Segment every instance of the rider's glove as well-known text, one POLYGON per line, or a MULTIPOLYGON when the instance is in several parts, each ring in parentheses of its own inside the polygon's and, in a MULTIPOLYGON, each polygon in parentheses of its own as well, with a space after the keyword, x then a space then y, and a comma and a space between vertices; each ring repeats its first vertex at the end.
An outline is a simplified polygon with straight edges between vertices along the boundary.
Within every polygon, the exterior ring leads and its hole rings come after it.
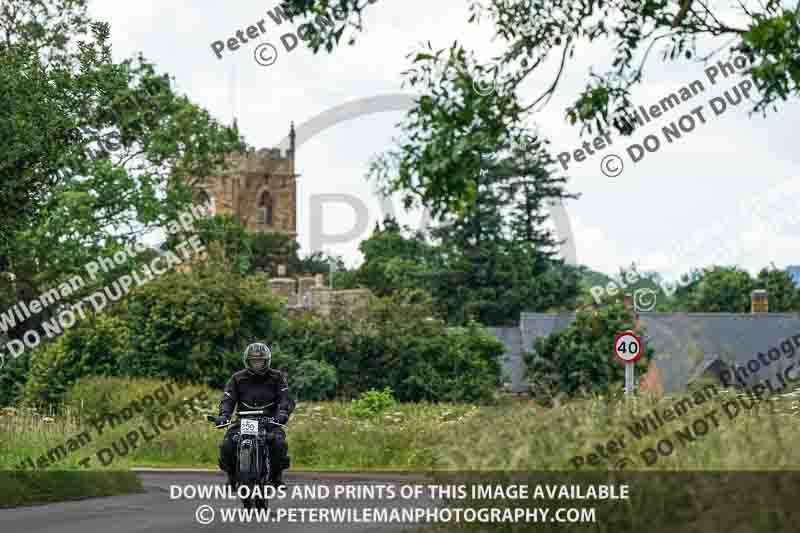
POLYGON ((283 413, 279 413, 275 418, 275 422, 279 424, 284 425, 288 422, 289 416, 283 413))

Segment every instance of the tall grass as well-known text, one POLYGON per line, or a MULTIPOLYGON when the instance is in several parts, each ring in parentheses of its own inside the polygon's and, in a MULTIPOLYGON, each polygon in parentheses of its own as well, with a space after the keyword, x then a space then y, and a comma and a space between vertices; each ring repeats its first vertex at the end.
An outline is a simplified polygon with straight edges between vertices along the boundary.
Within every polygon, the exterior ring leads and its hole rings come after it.
MULTIPOLYGON (((689 470, 793 470, 800 467, 800 427, 797 423, 798 404, 794 394, 763 402, 731 419, 722 412, 722 403, 735 400, 733 394, 722 390, 719 395, 692 409, 686 415, 637 440, 628 429, 632 422, 655 409, 673 405, 677 398, 624 400, 603 398, 575 401, 556 408, 542 408, 530 400, 506 398, 494 406, 431 404, 399 404, 368 418, 345 402, 299 402, 287 430, 293 469, 365 471, 369 470, 474 471, 479 479, 488 479, 486 471, 552 471, 553 482, 564 483, 576 476, 631 474, 658 476, 689 470), (626 448, 595 465, 585 465, 576 471, 571 461, 623 435, 626 448), (683 444, 675 437, 677 431, 717 409, 719 425, 683 444), (674 452, 648 467, 640 453, 668 437, 675 445, 674 452)), ((65 405, 37 412, 29 409, 4 409, 0 418, 0 469, 16 469, 25 456, 35 459, 83 431, 92 431, 92 442, 60 461, 23 474, 28 477, 0 480, 0 501, 27 501, 15 495, 22 487, 31 492, 26 497, 48 502, 59 498, 51 490, 80 491, 81 482, 55 483, 65 472, 80 475, 79 461, 109 447, 144 422, 144 415, 138 414, 132 419, 97 436, 90 423, 101 409, 118 410, 165 385, 157 380, 87 380, 68 395, 65 405), (43 478, 48 471, 56 477, 43 478)), ((96 473, 111 473, 134 466, 216 468, 221 432, 208 423, 200 411, 180 426, 115 457, 106 467, 94 459, 88 467, 96 473)), ((733 505, 753 491, 739 480, 717 481, 704 477, 689 480, 665 479, 659 489, 646 480, 648 498, 616 507, 614 512, 627 519, 641 514, 668 519, 679 506, 696 506, 680 487, 691 485, 691 490, 706 495, 704 501, 726 500, 726 511, 713 523, 723 523, 742 505, 733 505)), ((208 398, 200 410, 216 414, 220 392, 197 386, 187 386, 175 391, 170 404, 204 391, 208 398)), ((85 487, 84 494, 113 493, 123 487, 136 488, 127 481, 109 476, 100 483, 85 487)), ((620 520, 609 520, 599 531, 614 531, 620 520)), ((479 531, 476 525, 461 525, 464 531, 479 531)), ((559 525, 558 531, 572 531, 571 526, 559 525)), ((765 514, 763 527, 775 517, 765 514)), ((493 527, 492 531, 511 531, 504 527, 493 527)), ((685 523, 700 524, 696 517, 685 523)))
MULTIPOLYGON (((793 396, 767 401, 749 411, 742 410, 732 421, 722 412, 721 403, 734 397, 722 391, 720 395, 639 440, 628 429, 632 421, 659 407, 671 406, 676 398, 666 398, 658 402, 645 398, 621 401, 601 398, 572 402, 557 408, 542 408, 528 400, 507 400, 491 407, 439 404, 401 404, 373 418, 357 417, 347 402, 299 402, 287 430, 293 468, 342 470, 391 469, 498 470, 573 469, 571 461, 576 455, 586 457, 599 445, 624 437, 625 449, 594 466, 586 464, 581 469, 604 469, 620 467, 623 456, 625 468, 647 468, 641 453, 666 437, 674 443, 674 451, 667 457, 659 455, 653 469, 741 469, 794 468, 800 466, 800 430, 796 423, 797 401, 793 396), (678 439, 674 433, 716 408, 719 428, 707 418, 709 430, 693 440, 678 439)), ((80 469, 79 461, 92 455, 91 468, 102 468, 95 454, 145 423, 145 417, 138 414, 131 420, 98 435, 89 422, 99 412, 95 404, 101 397, 105 409, 118 410, 164 385, 156 380, 100 380, 82 385, 84 393, 70 394, 66 405, 41 412, 25 409, 6 409, 0 417, 0 468, 13 469, 26 457, 36 458, 85 430, 93 437, 89 444, 46 468, 55 469, 80 469)), ((145 466, 216 467, 222 432, 214 428, 199 411, 195 417, 124 454, 115 452, 113 462, 105 468, 145 466)), ((209 399, 200 409, 216 414, 220 392, 195 385, 177 390, 170 404, 204 391, 209 399)))
MULTIPOLYGON (((83 431, 88 432, 92 440, 88 445, 70 453, 63 460, 47 465, 46 469, 81 469, 80 460, 93 456, 89 468, 127 468, 132 466, 217 467, 218 449, 223 433, 205 420, 205 413, 216 414, 221 392, 198 386, 189 386, 182 389, 169 401, 173 404, 204 391, 209 399, 195 416, 172 431, 164 431, 149 442, 139 442, 124 455, 116 452, 112 464, 103 466, 96 456, 99 449, 113 449, 114 442, 124 451, 119 441, 129 432, 146 423, 145 415, 137 414, 130 420, 98 434, 91 422, 99 413, 119 410, 162 386, 162 382, 150 380, 114 379, 92 379, 80 384, 68 395, 67 404, 40 412, 28 409, 7 409, 0 418, 0 441, 9 444, 0 449, 0 468, 14 469, 28 456, 36 463, 37 458, 83 431)), ((349 403, 340 402, 298 403, 287 430, 293 469, 355 470, 374 469, 427 469, 436 466, 440 459, 436 450, 452 424, 461 423, 477 412, 477 408, 464 405, 403 404, 372 417, 356 416, 349 403)))

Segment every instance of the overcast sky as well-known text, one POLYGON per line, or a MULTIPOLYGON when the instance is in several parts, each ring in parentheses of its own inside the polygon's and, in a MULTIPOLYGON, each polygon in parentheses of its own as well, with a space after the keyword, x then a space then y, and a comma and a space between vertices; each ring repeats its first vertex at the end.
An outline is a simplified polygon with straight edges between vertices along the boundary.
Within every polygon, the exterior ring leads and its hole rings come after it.
MULTIPOLYGON (((696 264, 712 262, 736 263, 752 271, 773 261, 779 268, 800 263, 795 215, 800 195, 798 133, 800 110, 797 100, 782 104, 777 113, 750 116, 747 102, 714 117, 707 102, 743 80, 736 75, 710 85, 702 64, 684 62, 663 65, 655 49, 645 71, 646 82, 634 92, 634 101, 647 107, 698 79, 707 89, 668 114, 654 120, 628 139, 612 137, 612 146, 581 162, 570 165, 568 191, 581 193, 581 199, 566 203, 579 263, 610 273, 634 261, 646 270, 656 270, 670 278, 696 264), (664 142, 660 130, 701 104, 706 121, 671 145, 664 142), (652 133, 661 136, 663 146, 633 165, 624 148, 652 133), (622 157, 626 169, 613 179, 600 172, 601 157, 614 153, 622 157), (678 257, 669 255, 680 249, 689 249, 678 257)), ((259 148, 276 145, 288 132, 290 121, 300 124, 327 110, 360 98, 414 92, 402 86, 402 72, 410 67, 407 55, 429 40, 434 49, 449 47, 456 39, 485 61, 496 55, 504 43, 491 41, 491 22, 468 24, 468 0, 380 0, 364 14, 366 31, 357 36, 357 45, 315 55, 302 44, 287 53, 280 36, 297 29, 286 22, 277 27, 267 14, 278 1, 237 0, 229 3, 194 0, 118 2, 96 0, 90 8, 94 17, 110 22, 115 56, 119 60, 139 52, 177 80, 177 88, 220 120, 229 123, 235 115, 248 143, 259 148), (229 39, 264 18, 267 32, 217 59, 210 43, 229 39), (263 67, 254 62, 254 49, 264 41, 273 44, 279 53, 274 65, 263 67)), ((310 251, 309 218, 320 215, 326 233, 341 234, 354 226, 356 216, 348 206, 328 204, 319 214, 309 212, 312 196, 348 193, 367 205, 369 216, 364 231, 343 243, 325 245, 327 251, 343 255, 351 266, 361 261, 357 248, 383 213, 365 174, 371 157, 391 147, 404 112, 392 111, 356 117, 319 133, 298 150, 299 193, 298 226, 302 251, 310 251)), ((554 153, 574 150, 592 136, 584 136, 564 119, 564 109, 585 85, 589 68, 602 72, 610 65, 608 44, 581 47, 563 77, 557 95, 536 118, 539 131, 551 140, 554 153)), ((555 64, 525 85, 521 97, 530 102, 550 83, 555 64)), ((405 223, 418 226, 419 212, 399 217, 405 223)), ((725 21, 736 22, 734 12, 725 21)))

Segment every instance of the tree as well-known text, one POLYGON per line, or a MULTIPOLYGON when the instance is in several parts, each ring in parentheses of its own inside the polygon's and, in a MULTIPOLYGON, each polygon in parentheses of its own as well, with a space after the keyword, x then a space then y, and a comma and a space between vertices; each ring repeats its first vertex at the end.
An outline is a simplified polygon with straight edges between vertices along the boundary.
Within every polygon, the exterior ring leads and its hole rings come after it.
POLYGON ((251 250, 252 248, 251 268, 255 271, 262 271, 271 276, 278 276, 278 266, 283 265, 287 267, 287 275, 292 271, 296 270, 299 263, 298 252, 299 246, 295 240, 285 234, 276 232, 259 232, 252 236, 251 250))
POLYGON ((795 285, 791 277, 787 272, 771 268, 765 268, 760 271, 754 284, 756 289, 763 289, 767 291, 768 295, 770 312, 796 312, 800 311, 800 291, 795 285))
MULTIPOLYGON (((66 110, 79 107, 82 91, 101 70, 105 57, 90 45, 71 58, 65 52, 68 40, 62 31, 49 31, 56 27, 67 27, 76 34, 87 35, 90 29, 82 1, 70 2, 76 6, 67 21, 65 10, 48 11, 46 2, 32 0, 28 2, 8 2, 0 7, 0 83, 4 90, 0 94, 0 211, 4 222, 0 231, 0 257, 8 254, 7 248, 14 232, 47 208, 47 192, 64 180, 63 166, 75 157, 76 150, 72 143, 80 139, 79 125, 76 117, 67 115, 66 110), (69 67, 76 62, 81 68, 77 73, 69 67), (44 63, 39 55, 50 56, 50 63, 44 63)), ((102 30, 97 27, 95 35, 102 30)))
MULTIPOLYGON (((430 80, 431 69, 425 63, 445 63, 444 78, 438 89, 430 86, 407 117, 409 140, 399 146, 403 154, 401 170, 391 181, 394 187, 434 207, 434 215, 443 209, 459 209, 474 198, 475 191, 468 182, 478 169, 477 147, 502 141, 505 124, 521 124, 531 111, 542 109, 559 88, 561 76, 579 48, 601 40, 613 51, 610 65, 594 65, 586 87, 566 110, 568 119, 590 130, 611 123, 621 134, 630 134, 633 105, 629 92, 643 80, 651 49, 664 42, 662 61, 707 60, 727 48, 731 56, 739 54, 747 58, 749 68, 741 74, 752 77, 761 88, 753 111, 762 111, 800 92, 800 9, 790 7, 777 0, 738 2, 741 24, 728 23, 727 6, 688 1, 638 0, 535 2, 527 0, 492 0, 488 3, 469 1, 469 23, 480 24, 488 15, 494 27, 495 41, 506 45, 493 66, 466 60, 466 53, 456 41, 449 52, 424 49, 412 55, 414 64, 423 63, 422 74, 416 69, 410 79, 411 85, 430 80), (540 79, 552 80, 544 91, 530 102, 520 103, 513 92, 529 78, 540 79), (482 95, 472 87, 494 80, 496 91, 482 95), (551 58, 559 65, 555 75, 541 72, 551 66, 551 58), (706 51, 697 50, 700 37, 707 37, 706 51)), ((332 53, 346 33, 349 44, 354 44, 356 33, 363 29, 362 14, 380 4, 372 0, 283 0, 281 6, 292 17, 319 17, 334 11, 337 19, 317 24, 309 44, 316 53, 323 48, 332 53)))
POLYGON ((750 294, 755 287, 754 281, 748 272, 737 267, 712 266, 704 269, 702 278, 698 284, 696 290, 690 293, 688 305, 691 312, 712 312, 749 313, 751 305, 750 294))
POLYGON ((576 271, 554 258, 557 243, 553 234, 542 226, 548 217, 543 212, 545 199, 573 197, 562 190, 564 178, 556 176, 549 167, 552 163, 544 149, 542 140, 518 130, 507 144, 481 157, 481 170, 470 182, 470 187, 475 191, 474 200, 464 206, 458 213, 444 216, 441 224, 431 232, 443 250, 444 266, 431 275, 432 293, 440 314, 456 324, 474 320, 493 326, 518 324, 520 312, 573 308, 578 291, 578 280, 576 271))
POLYGON ((391 217, 386 217, 383 222, 383 227, 377 222, 371 236, 360 243, 359 248, 365 259, 355 273, 355 281, 368 288, 378 296, 388 296, 401 289, 411 289, 415 287, 426 287, 427 276, 438 259, 440 251, 426 241, 425 235, 420 232, 414 233, 406 226, 402 227, 391 217))
MULTIPOLYGON (((116 63, 112 60, 108 25, 88 19, 85 0, 14 0, 0 5, 0 86, 0 196, 0 213, 4 221, 0 236, 0 257, 6 269, 16 275, 15 300, 28 300, 77 275, 84 277, 85 287, 71 296, 74 301, 109 283, 119 272, 107 272, 89 280, 84 267, 99 256, 106 257, 140 241, 141 236, 165 225, 190 204, 191 196, 187 182, 205 177, 226 164, 225 155, 246 148, 236 129, 222 126, 205 111, 173 91, 169 77, 157 73, 156 68, 141 56, 116 63)), ((47 309, 8 331, 13 337, 38 326, 53 310, 47 309)))
MULTIPOLYGON (((195 222, 196 234, 205 247, 211 254, 220 253, 223 257, 214 258, 214 260, 223 260, 229 264, 233 272, 243 276, 251 271, 251 260, 253 256, 253 239, 241 225, 230 215, 215 215, 209 217, 205 217, 195 222)), ((176 245, 185 240, 186 236, 179 234, 172 234, 161 247, 166 250, 173 250, 176 245)))
MULTIPOLYGON (((624 381, 624 365, 614 359, 612 351, 616 334, 622 331, 633 330, 634 322, 632 313, 620 300, 603 309, 578 312, 576 318, 567 328, 536 339, 532 347, 523 347, 527 350, 523 357, 526 365, 526 376, 529 380, 532 394, 540 401, 549 404, 561 398, 595 394, 607 394, 619 392, 624 381)), ((635 364, 640 376, 647 370, 654 351, 645 345, 645 350, 635 364)))

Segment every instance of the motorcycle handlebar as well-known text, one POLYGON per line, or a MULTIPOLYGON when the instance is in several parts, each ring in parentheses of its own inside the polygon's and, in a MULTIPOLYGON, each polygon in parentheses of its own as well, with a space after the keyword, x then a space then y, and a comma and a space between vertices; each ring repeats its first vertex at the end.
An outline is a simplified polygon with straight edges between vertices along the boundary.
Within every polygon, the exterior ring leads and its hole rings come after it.
MULTIPOLYGON (((207 421, 215 423, 217 429, 220 429, 228 427, 233 424, 232 420, 225 424, 220 423, 226 418, 219 416, 207 415, 207 421)), ((238 416, 241 417, 241 415, 260 414, 264 414, 263 409, 258 411, 242 411, 237 413, 238 416)), ((267 418, 267 422, 282 427, 287 427, 283 424, 276 423, 272 418, 267 418)))

